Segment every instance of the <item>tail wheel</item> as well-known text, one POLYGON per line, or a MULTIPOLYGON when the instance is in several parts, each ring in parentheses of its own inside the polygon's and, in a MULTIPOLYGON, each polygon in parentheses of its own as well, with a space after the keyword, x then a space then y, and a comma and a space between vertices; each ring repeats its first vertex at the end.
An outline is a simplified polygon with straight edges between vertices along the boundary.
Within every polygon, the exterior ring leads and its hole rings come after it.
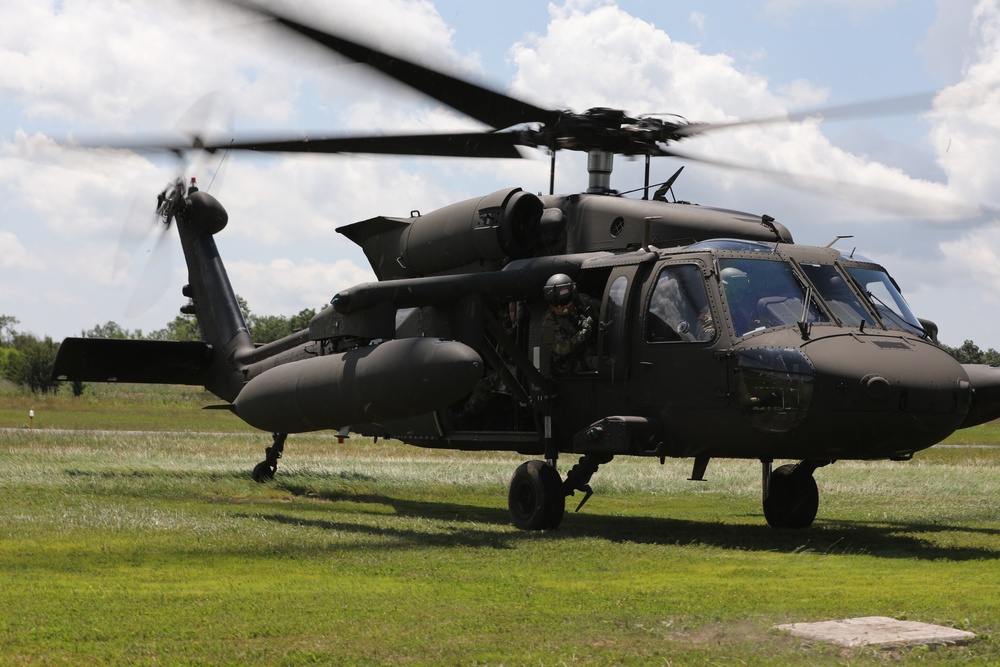
POLYGON ((565 510, 565 497, 560 476, 554 467, 542 461, 535 460, 524 463, 516 469, 511 481, 508 497, 508 505, 510 516, 515 527, 525 530, 549 530, 557 528, 560 524, 565 510))
POLYGON ((767 497, 763 501, 764 515, 769 525, 776 528, 801 529, 809 527, 815 519, 818 509, 818 489, 811 470, 791 463, 779 467, 771 473, 767 497))
POLYGON ((265 483, 273 480, 276 472, 276 465, 272 465, 267 461, 262 461, 255 466, 252 473, 252 476, 255 481, 259 483, 265 483))

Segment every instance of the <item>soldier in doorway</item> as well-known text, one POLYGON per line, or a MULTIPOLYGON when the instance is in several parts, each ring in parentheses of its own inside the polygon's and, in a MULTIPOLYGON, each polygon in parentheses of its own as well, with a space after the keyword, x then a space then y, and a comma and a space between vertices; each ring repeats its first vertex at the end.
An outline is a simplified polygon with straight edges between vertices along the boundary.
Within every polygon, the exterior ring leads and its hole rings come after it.
POLYGON ((579 292, 571 278, 564 274, 555 274, 548 279, 543 288, 543 295, 549 307, 542 320, 542 341, 551 352, 552 368, 558 374, 596 372, 598 365, 597 342, 597 330, 599 314, 599 302, 589 295, 579 292))

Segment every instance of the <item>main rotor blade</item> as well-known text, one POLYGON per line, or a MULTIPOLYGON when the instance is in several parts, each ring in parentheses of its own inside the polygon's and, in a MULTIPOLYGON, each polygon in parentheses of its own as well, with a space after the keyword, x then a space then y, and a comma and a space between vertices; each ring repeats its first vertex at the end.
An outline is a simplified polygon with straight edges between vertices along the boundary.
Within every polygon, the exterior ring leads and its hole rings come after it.
POLYGON ((676 135, 680 138, 695 136, 707 132, 722 129, 783 123, 796 123, 815 117, 821 117, 826 120, 841 120, 855 118, 869 118, 894 115, 910 114, 916 111, 930 109, 936 92, 926 92, 863 102, 802 111, 783 115, 728 122, 712 123, 702 123, 696 122, 676 128, 676 135))
POLYGON ((149 137, 135 141, 77 141, 66 145, 78 148, 108 148, 130 150, 141 153, 170 153, 181 155, 191 151, 205 151, 211 153, 233 150, 268 152, 333 154, 341 153, 380 154, 482 158, 523 158, 514 146, 532 146, 536 145, 519 133, 509 132, 498 133, 474 132, 418 135, 380 135, 372 136, 310 137, 300 135, 296 137, 264 136, 217 143, 196 138, 188 144, 169 136, 149 137))
POLYGON ((366 137, 324 137, 295 139, 263 138, 256 140, 242 139, 238 142, 214 145, 206 144, 203 149, 211 151, 222 149, 296 153, 354 153, 486 158, 522 158, 514 146, 523 144, 516 133, 454 133, 449 134, 372 136, 366 137))
POLYGON ((669 155, 674 158, 713 166, 718 168, 745 173, 809 193, 859 204, 873 210, 895 216, 904 216, 930 221, 948 221, 976 219, 985 216, 996 216, 1000 211, 987 205, 930 196, 920 196, 870 184, 854 183, 826 177, 792 173, 786 171, 670 150, 669 155))
POLYGON ((544 109, 399 57, 301 23, 248 0, 229 0, 233 4, 261 15, 333 51, 359 63, 365 64, 414 89, 496 129, 501 129, 524 123, 535 122, 554 124, 562 112, 544 109))

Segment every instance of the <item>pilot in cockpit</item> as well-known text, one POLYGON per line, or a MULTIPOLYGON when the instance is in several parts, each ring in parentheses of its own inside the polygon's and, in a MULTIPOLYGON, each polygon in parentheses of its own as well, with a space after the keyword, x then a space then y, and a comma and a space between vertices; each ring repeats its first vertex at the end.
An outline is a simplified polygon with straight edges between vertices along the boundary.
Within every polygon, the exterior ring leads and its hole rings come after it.
POLYGON ((728 267, 721 270, 722 282, 734 327, 737 335, 741 336, 759 327, 760 325, 756 309, 756 300, 751 293, 749 278, 745 272, 734 267, 728 267))

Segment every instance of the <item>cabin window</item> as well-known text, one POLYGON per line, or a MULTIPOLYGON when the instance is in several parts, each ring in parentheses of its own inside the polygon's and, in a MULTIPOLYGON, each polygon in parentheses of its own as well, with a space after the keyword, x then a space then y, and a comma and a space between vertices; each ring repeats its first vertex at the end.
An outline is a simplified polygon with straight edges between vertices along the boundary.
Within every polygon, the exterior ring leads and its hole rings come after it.
POLYGON ((742 336, 758 330, 794 324, 801 321, 810 322, 826 322, 830 320, 811 300, 804 309, 805 293, 802 285, 795 276, 790 265, 780 261, 740 258, 720 259, 720 275, 731 319, 737 336, 742 336))
POLYGON ((613 282, 608 291, 607 309, 604 321, 609 322, 617 321, 623 315, 625 298, 627 290, 628 280, 625 276, 619 276, 613 282))
POLYGON ((714 320, 710 309, 702 271, 699 266, 691 264, 665 266, 660 272, 650 297, 645 329, 647 342, 709 342, 715 337, 714 320))

